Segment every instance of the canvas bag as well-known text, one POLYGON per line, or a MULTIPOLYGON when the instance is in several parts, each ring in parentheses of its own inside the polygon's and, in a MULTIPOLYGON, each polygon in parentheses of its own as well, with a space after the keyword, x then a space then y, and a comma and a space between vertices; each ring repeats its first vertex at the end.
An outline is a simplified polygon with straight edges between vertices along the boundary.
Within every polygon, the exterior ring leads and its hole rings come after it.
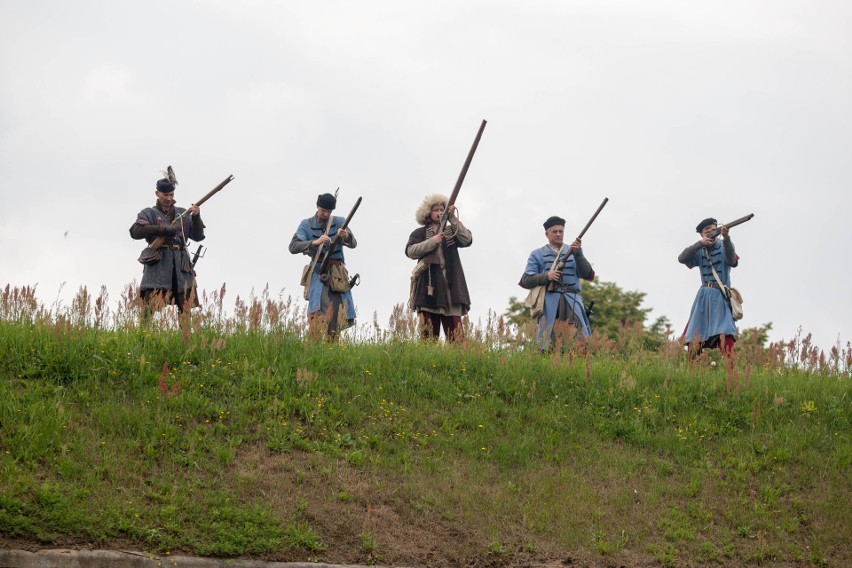
MULTIPOLYGON (((547 286, 547 284, 539 286, 531 288, 526 299, 525 298, 524 303, 530 310, 530 314, 533 319, 539 318, 543 312, 547 286)), ((563 244, 556 256, 550 270, 554 269, 566 245, 563 244)))
MULTIPOLYGON (((721 281, 711 261, 710 266, 718 287, 731 307, 732 317, 735 322, 743 318, 743 310, 742 306, 743 302, 743 298, 740 292, 735 288, 725 286, 721 281)), ((706 249, 704 250, 709 263, 710 259, 709 251, 706 249)))
POLYGON ((348 271, 343 264, 334 263, 329 266, 329 275, 328 284, 331 291, 342 293, 346 292, 350 290, 349 277, 348 271))
POLYGON ((730 287, 728 289, 728 298, 732 311, 732 316, 735 321, 742 319, 743 315, 743 310, 742 306, 743 300, 741 293, 736 288, 730 287))

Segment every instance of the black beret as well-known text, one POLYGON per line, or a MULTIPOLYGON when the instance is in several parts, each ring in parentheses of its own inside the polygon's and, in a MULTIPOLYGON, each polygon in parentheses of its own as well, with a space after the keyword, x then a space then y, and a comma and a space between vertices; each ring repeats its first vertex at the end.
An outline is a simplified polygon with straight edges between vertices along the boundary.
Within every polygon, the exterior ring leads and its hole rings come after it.
POLYGON ((565 219, 557 216, 551 216, 545 221, 543 225, 546 231, 553 226, 560 225, 565 226, 565 219))
POLYGON ((706 218, 699 223, 696 228, 696 232, 701 233, 704 228, 712 224, 713 225, 717 224, 717 220, 713 218, 706 218))
POLYGON ((175 185, 173 185, 168 179, 164 178, 157 181, 156 186, 156 191, 163 193, 174 193, 175 189, 175 185))
POLYGON ((332 194, 326 193, 318 196, 316 204, 319 207, 328 210, 334 210, 336 206, 336 198, 332 194))

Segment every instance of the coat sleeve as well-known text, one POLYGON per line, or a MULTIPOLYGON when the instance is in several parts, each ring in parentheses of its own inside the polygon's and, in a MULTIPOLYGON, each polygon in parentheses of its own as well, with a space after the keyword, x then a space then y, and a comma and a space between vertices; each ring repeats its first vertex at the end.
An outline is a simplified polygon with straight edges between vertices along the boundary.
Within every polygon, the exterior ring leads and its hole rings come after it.
POLYGON ((433 251, 440 245, 430 238, 429 238, 421 242, 407 245, 406 254, 411 259, 419 260, 433 251))
POLYGON ((309 234, 307 221, 302 221, 290 241, 288 249, 291 254, 303 254, 312 255, 316 248, 311 246, 313 240, 309 234))
POLYGON ((581 248, 574 253, 578 276, 583 279, 590 280, 594 278, 594 271, 590 263, 583 253, 581 248))
POLYGON ((519 282, 520 287, 530 289, 547 283, 547 272, 544 268, 540 255, 533 251, 530 255, 524 273, 519 282))
POLYGON ((190 216, 191 222, 190 239, 197 242, 198 241, 204 240, 205 236, 204 230, 205 226, 201 218, 201 214, 197 214, 199 215, 190 216))
POLYGON ((702 246, 701 242, 697 240, 697 242, 689 246, 682 251, 678 257, 678 261, 682 264, 686 265, 688 268, 692 268, 697 265, 694 261, 695 256, 702 246))
MULTIPOLYGON (((349 233, 349 239, 347 240, 341 239, 342 245, 348 248, 353 249, 357 247, 357 240, 354 234, 351 229, 347 228, 347 232, 349 233)), ((345 221, 345 219, 342 220, 345 221)))
POLYGON ((472 243, 473 240, 471 231, 457 218, 454 218, 449 221, 455 233, 455 237, 454 237, 457 247, 462 248, 469 247, 472 243))
POLYGON ((734 245, 729 236, 723 239, 723 248, 725 260, 728 265, 735 268, 738 264, 738 258, 739 258, 736 254, 734 245))

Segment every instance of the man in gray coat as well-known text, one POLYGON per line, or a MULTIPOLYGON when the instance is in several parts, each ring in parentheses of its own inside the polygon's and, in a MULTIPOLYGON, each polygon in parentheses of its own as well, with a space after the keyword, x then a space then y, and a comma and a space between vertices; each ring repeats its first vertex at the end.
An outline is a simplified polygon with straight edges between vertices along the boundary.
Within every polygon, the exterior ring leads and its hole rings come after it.
POLYGON ((154 206, 142 209, 129 230, 131 238, 139 240, 145 239, 149 245, 160 236, 165 238, 163 245, 156 249, 146 248, 139 260, 144 264, 142 280, 140 286, 141 296, 146 305, 146 315, 150 310, 167 305, 177 305, 180 314, 187 308, 200 306, 196 289, 195 274, 187 247, 187 241, 202 241, 205 237, 199 207, 194 205, 187 209, 175 206, 174 192, 177 182, 170 166, 166 177, 157 181, 155 190, 156 202, 154 206), (172 223, 178 218, 178 223, 172 223))

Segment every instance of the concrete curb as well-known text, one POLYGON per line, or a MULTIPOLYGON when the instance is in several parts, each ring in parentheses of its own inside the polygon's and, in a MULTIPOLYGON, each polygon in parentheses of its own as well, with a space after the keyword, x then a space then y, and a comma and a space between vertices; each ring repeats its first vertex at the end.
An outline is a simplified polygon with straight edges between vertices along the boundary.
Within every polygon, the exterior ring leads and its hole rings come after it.
POLYGON ((292 562, 268 562, 255 560, 226 559, 180 556, 161 556, 133 551, 83 550, 56 549, 33 552, 21 550, 0 550, 0 568, 368 568, 360 565, 340 565, 320 563, 292 562))

